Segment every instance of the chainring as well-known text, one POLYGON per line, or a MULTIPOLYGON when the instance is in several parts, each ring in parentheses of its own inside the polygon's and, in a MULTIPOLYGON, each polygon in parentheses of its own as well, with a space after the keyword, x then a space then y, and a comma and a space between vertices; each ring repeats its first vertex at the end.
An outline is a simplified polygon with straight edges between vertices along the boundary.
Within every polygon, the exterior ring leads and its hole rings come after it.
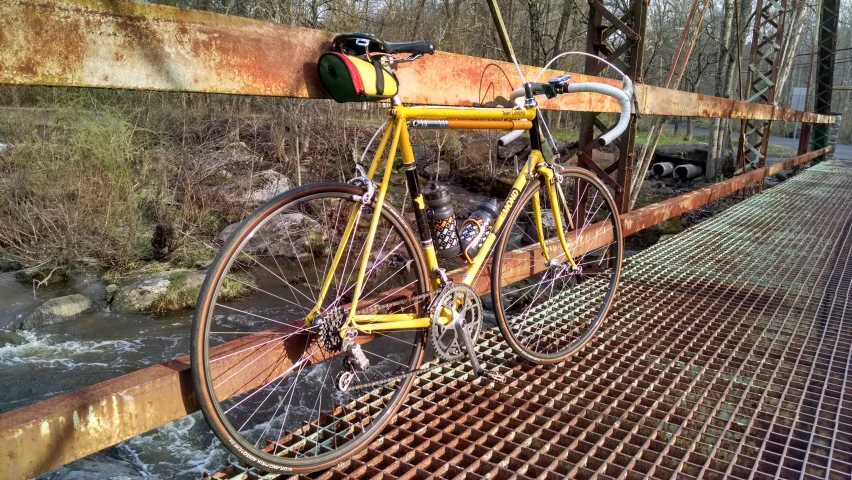
POLYGON ((438 296, 431 305, 432 319, 430 330, 429 341, 438 357, 444 360, 452 361, 457 360, 464 356, 466 352, 463 339, 456 334, 454 323, 461 322, 464 328, 472 340, 476 340, 481 332, 483 323, 483 308, 480 298, 472 288, 466 285, 459 284, 446 287, 438 296), (453 311, 453 321, 447 325, 443 325, 438 321, 443 308, 453 311))

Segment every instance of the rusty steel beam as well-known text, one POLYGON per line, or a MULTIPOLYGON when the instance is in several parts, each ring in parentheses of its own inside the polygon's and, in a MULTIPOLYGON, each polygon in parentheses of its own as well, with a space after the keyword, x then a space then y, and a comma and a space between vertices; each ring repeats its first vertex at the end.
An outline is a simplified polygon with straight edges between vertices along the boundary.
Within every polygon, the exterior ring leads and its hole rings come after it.
MULTIPOLYGON (((617 65, 640 86, 644 83, 641 71, 648 0, 632 0, 629 7, 624 6, 620 17, 598 0, 589 0, 589 14, 587 28, 587 41, 586 52, 601 57, 608 58, 617 65), (611 37, 625 36, 621 47, 613 49, 611 37), (604 20, 608 20, 610 26, 605 26, 604 20)), ((596 138, 611 128, 601 124, 597 113, 584 114, 580 129, 579 149, 577 153, 579 165, 592 170, 602 181, 614 188, 616 207, 620 213, 628 212, 630 203, 637 128, 637 118, 640 112, 633 113, 626 131, 617 139, 618 153, 615 163, 609 167, 615 167, 615 180, 592 160, 592 151, 599 148, 596 138), (596 126, 601 132, 596 133, 596 126)), ((585 57, 585 73, 595 75, 606 69, 607 65, 591 57, 585 57)), ((578 207, 585 202, 585 198, 578 198, 578 207)))
MULTIPOLYGON (((775 104, 777 78, 783 57, 781 46, 784 36, 784 24, 787 11, 786 0, 758 0, 755 13, 750 63, 748 67, 748 79, 749 91, 746 97, 748 101, 771 105, 775 104)), ((765 166, 765 162, 771 133, 771 121, 741 121, 740 140, 737 155, 737 173, 765 166)))
MULTIPOLYGON (((176 360, 144 369, 60 396, 20 408, 0 415, 0 466, 0 478, 18 478, 31 477, 156 428, 198 410, 193 390, 188 356, 176 360)), ((723 197, 768 176, 805 163, 830 151, 833 147, 826 147, 768 167, 761 168, 733 178, 626 214, 621 217, 622 234, 626 236, 723 197)), ((590 251, 609 242, 610 229, 602 225, 592 225, 579 239, 574 236, 568 238, 574 242, 584 242, 583 250, 590 251)), ((270 375, 267 366, 256 366, 250 378, 241 377, 242 383, 235 383, 227 389, 233 394, 248 388, 270 375)), ((246 340, 225 343, 215 347, 214 355, 226 355, 246 350, 246 340)), ((477 279, 474 286, 480 294, 489 291, 490 266, 485 266, 485 271, 477 279)), ((243 362, 233 355, 217 369, 232 369, 243 362)), ((461 270, 450 272, 451 278, 461 278, 461 270)), ((276 373, 287 365, 271 365, 276 373)), ((526 251, 534 257, 540 252, 533 248, 526 251)), ((259 336, 254 342, 262 341, 259 336)))
MULTIPOLYGON (((311 98, 328 98, 316 74, 316 60, 332 39, 333 33, 205 12, 118 0, 4 0, 0 7, 0 83, 195 92, 311 98)), ((398 69, 401 97, 408 103, 463 106, 488 105, 504 100, 519 81, 511 63, 440 52, 398 69)), ((797 121, 832 123, 833 117, 637 84, 637 96, 641 114, 797 121)), ((542 103, 544 108, 579 111, 618 112, 618 104, 608 97, 595 94, 575 93, 542 103)), ((572 73, 575 82, 596 81, 619 85, 618 81, 572 73)), ((538 76, 538 67, 522 66, 527 78, 538 76)), ((542 79, 566 72, 551 70, 542 74, 542 79)))

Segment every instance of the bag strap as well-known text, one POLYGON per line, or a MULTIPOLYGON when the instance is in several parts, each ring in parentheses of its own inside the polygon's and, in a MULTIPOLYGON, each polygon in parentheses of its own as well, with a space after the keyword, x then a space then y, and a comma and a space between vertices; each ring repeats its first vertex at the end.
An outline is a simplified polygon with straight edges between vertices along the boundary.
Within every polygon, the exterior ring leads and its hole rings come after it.
POLYGON ((383 74, 384 70, 381 65, 379 59, 376 57, 374 57, 369 60, 373 65, 376 71, 376 89, 377 95, 384 95, 384 79, 383 74))

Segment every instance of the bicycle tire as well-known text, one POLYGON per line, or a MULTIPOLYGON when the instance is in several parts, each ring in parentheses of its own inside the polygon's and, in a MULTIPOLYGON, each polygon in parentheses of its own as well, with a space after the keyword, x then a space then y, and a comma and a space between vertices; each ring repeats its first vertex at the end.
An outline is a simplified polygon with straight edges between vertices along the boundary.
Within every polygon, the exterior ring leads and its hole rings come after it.
MULTIPOLYGON (((352 456, 374 439, 397 411, 415 380, 412 376, 370 389, 351 393, 334 391, 334 372, 342 369, 344 355, 327 346, 320 327, 303 328, 302 320, 311 307, 311 293, 317 293, 326 274, 332 273, 334 282, 323 305, 325 313, 339 310, 346 303, 348 279, 355 280, 363 251, 362 239, 375 207, 352 200, 363 193, 362 188, 340 183, 320 183, 289 190, 258 208, 237 227, 219 251, 202 286, 193 319, 191 342, 191 369, 197 400, 209 426, 225 447, 241 460, 265 471, 284 473, 306 473, 330 467, 352 456), (360 213, 339 268, 329 273, 329 258, 342 238, 341 229, 353 208, 360 213), (223 300, 221 295, 233 279, 254 284, 251 297, 223 300), (298 260, 298 269, 290 257, 301 247, 305 260, 298 260), (286 226, 284 233, 271 243, 267 237, 286 226), (280 283, 274 293, 267 283, 280 283), (303 227, 302 236, 289 231, 303 227), (238 277, 250 273, 257 278, 238 277)), ((425 293, 429 285, 425 261, 415 237, 398 213, 387 202, 382 209, 370 268, 365 276, 364 300, 359 301, 358 309, 382 301, 378 292, 394 291, 390 296, 425 293)), ((426 340, 425 329, 378 333, 362 345, 365 353, 380 357, 357 383, 393 377, 404 368, 414 370, 422 363, 426 340), (402 347, 391 339, 409 344, 402 347)))
MULTIPOLYGON (((575 230, 582 238, 601 239, 599 225, 613 229, 612 241, 585 253, 572 255, 580 269, 571 269, 560 243, 553 238, 556 234, 552 209, 541 177, 527 186, 507 218, 495 248, 492 275, 492 299, 497 322, 505 339, 521 357, 538 364, 559 363, 575 353, 591 339, 602 323, 613 301, 620 275, 623 250, 620 223, 614 201, 606 186, 590 172, 579 168, 567 168, 562 173, 563 183, 555 185, 563 191, 559 207, 566 236, 575 230), (546 241, 551 258, 561 261, 548 263, 542 254, 535 221, 533 198, 538 193, 541 200, 542 224, 550 240, 546 241), (573 212, 573 229, 566 220, 568 211, 573 212), (578 207, 584 210, 580 216, 578 207)), ((574 249, 578 244, 569 240, 569 248, 574 249)))

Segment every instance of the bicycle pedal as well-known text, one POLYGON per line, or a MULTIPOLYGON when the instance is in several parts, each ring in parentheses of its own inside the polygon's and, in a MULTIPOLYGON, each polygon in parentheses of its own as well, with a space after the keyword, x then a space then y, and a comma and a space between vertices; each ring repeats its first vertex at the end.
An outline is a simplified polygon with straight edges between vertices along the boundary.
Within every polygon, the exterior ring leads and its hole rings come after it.
POLYGON ((478 375, 485 377, 494 382, 499 383, 507 383, 507 377, 499 372, 486 370, 482 370, 478 375))

